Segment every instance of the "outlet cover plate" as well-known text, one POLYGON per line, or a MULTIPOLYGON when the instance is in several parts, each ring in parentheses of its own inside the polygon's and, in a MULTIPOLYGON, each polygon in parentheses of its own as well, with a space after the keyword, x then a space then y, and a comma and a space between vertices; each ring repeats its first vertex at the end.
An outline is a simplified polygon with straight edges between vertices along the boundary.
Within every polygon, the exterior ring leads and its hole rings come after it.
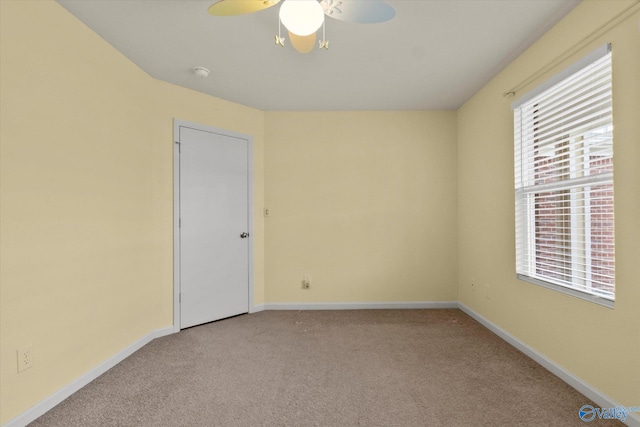
POLYGON ((17 365, 18 373, 30 368, 33 366, 33 353, 32 346, 27 346, 21 348, 17 350, 17 365))

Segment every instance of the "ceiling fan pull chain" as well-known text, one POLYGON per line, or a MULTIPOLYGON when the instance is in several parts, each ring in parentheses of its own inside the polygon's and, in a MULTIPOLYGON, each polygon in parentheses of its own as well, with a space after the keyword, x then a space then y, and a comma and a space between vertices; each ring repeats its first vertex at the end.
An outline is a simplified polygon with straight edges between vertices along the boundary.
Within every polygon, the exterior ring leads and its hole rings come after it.
POLYGON ((280 46, 284 48, 284 44, 285 38, 281 37, 281 21, 279 17, 278 18, 278 35, 275 36, 275 44, 280 46))
POLYGON ((319 41, 319 48, 322 49, 328 50, 329 46, 329 41, 326 40, 325 27, 325 21, 323 21, 322 30, 323 33, 322 40, 319 41))

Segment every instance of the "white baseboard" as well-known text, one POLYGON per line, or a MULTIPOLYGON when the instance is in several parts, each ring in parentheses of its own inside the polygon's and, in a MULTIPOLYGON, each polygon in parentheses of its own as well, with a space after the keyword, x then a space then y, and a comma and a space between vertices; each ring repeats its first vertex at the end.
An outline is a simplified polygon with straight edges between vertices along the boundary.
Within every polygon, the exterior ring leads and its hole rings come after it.
POLYGON ((264 304, 260 304, 254 306, 249 309, 249 313, 251 314, 263 311, 265 310, 265 306, 264 304))
MULTIPOLYGON (((420 302, 353 303, 269 303, 257 305, 250 309, 250 313, 255 313, 266 310, 342 310, 365 309, 435 309, 458 308, 479 322, 485 327, 541 365, 601 407, 606 408, 621 406, 615 401, 534 349, 516 338, 498 326, 461 303, 455 302, 424 301, 420 302)), ((107 371, 154 339, 170 334, 175 333, 174 326, 153 331, 42 401, 38 403, 23 413, 6 423, 1 427, 23 427, 41 416, 80 389, 107 371)), ((640 414, 633 413, 628 416, 625 424, 631 427, 640 427, 640 414)))
POLYGON ((435 309, 458 308, 458 303, 453 301, 424 301, 420 302, 373 302, 351 303, 268 303, 264 304, 264 310, 346 310, 369 309, 435 309))
POLYGON ((89 371, 16 417, 6 423, 1 427, 24 427, 53 408, 64 400, 101 375, 144 346, 154 339, 174 333, 174 329, 172 325, 171 327, 154 330, 140 339, 89 371))
MULTIPOLYGON (((609 408, 622 406, 607 396, 544 355, 534 349, 516 338, 495 324, 463 304, 458 302, 458 308, 464 312, 511 345, 538 363, 565 382, 594 402, 602 408, 609 408)), ((640 414, 636 413, 631 413, 626 419, 625 424, 634 427, 640 427, 640 414)))

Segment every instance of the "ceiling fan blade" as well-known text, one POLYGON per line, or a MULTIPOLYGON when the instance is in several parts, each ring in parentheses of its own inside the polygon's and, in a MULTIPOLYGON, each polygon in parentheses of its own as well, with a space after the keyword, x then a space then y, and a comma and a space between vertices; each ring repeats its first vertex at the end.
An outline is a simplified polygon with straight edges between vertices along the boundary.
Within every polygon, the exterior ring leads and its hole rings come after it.
POLYGON ((343 21, 359 23, 379 23, 387 21, 391 19, 395 16, 396 12, 394 7, 382 0, 322 0, 321 4, 327 16, 343 21))
POLYGON ((298 52, 303 53, 309 53, 314 49, 316 41, 316 33, 313 33, 307 36, 300 36, 289 32, 289 39, 292 45, 298 52))
POLYGON ((229 16, 253 13, 266 9, 278 3, 281 0, 221 0, 211 5, 208 9, 208 13, 215 16, 229 16))

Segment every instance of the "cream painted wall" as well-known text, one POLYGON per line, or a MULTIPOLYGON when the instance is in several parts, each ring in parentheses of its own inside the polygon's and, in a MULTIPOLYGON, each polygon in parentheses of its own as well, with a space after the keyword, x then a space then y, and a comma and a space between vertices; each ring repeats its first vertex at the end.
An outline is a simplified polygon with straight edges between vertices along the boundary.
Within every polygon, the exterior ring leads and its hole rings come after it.
POLYGON ((581 52, 608 40, 614 43, 617 263, 618 301, 613 311, 514 280, 512 114, 502 94, 596 28, 630 1, 585 2, 457 112, 265 113, 151 79, 56 3, 1 0, 0 7, 0 220, 2 225, 0 287, 0 423, 6 422, 153 330, 172 324, 172 117, 254 135, 255 178, 255 303, 298 302, 461 301, 624 405, 640 404, 637 362, 640 358, 640 289, 636 284, 640 273, 640 190, 640 120, 640 37, 637 14, 581 52), (16 347, 33 344, 36 366, 18 375, 15 371, 16 347), (490 300, 470 289, 470 281, 490 285, 490 300), (299 284, 304 273, 312 276, 312 289, 303 292, 299 284), (266 198, 272 216, 261 217, 266 198))
POLYGON ((53 1, 4 1, 0 1, 0 86, 1 238, 0 307, 0 424, 10 420, 155 329, 173 325, 172 259, 173 117, 253 135, 255 162, 255 303, 264 302, 263 216, 263 143, 264 113, 152 79, 53 1), (35 366, 19 374, 16 370, 16 348, 32 344, 35 366))
POLYGON ((266 116, 265 145, 265 203, 271 214, 265 221, 266 299, 268 303, 432 301, 456 301, 456 177, 455 112, 268 112, 266 116), (310 290, 302 290, 301 283, 303 274, 311 275, 310 290))
POLYGON ((515 279, 515 254, 513 168, 513 117, 510 108, 511 99, 503 98, 502 94, 514 87, 596 30, 636 1, 585 1, 463 106, 458 112, 458 181, 459 297, 460 301, 621 404, 629 406, 640 404, 640 288, 638 280, 640 276, 640 124, 640 6, 631 17, 584 48, 516 95, 521 95, 564 67, 605 42, 612 42, 613 48, 614 136, 616 242, 616 302, 613 310, 561 294, 515 279), (484 295, 484 285, 490 285, 489 300, 484 295), (474 293, 470 285, 474 281, 481 287, 474 293))

